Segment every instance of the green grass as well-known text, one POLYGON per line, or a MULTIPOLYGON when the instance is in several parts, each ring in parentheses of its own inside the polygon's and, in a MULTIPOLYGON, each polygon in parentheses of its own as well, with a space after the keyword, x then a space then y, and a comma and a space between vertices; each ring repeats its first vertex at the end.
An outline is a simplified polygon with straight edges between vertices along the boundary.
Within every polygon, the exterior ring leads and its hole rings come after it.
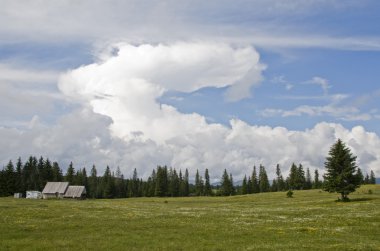
POLYGON ((349 196, 354 201, 347 203, 335 202, 339 194, 331 194, 317 190, 303 191, 294 191, 294 198, 287 198, 285 192, 229 197, 145 198, 110 200, 87 200, 83 201, 65 200, 33 200, 6 198, 0 198, 0 250, 380 250, 380 185, 366 185, 349 196), (370 188, 374 194, 367 193, 370 188))

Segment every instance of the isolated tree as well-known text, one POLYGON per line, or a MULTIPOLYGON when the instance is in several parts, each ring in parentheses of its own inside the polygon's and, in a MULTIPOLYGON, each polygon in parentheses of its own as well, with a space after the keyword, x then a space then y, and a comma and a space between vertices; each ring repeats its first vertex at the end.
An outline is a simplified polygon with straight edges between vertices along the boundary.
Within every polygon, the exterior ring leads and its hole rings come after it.
POLYGON ((339 139, 338 139, 336 143, 330 147, 329 155, 326 158, 325 167, 326 171, 324 177, 324 190, 331 193, 336 192, 341 194, 341 198, 344 202, 348 200, 348 194, 355 191, 360 185, 360 180, 357 174, 356 157, 357 156, 353 156, 349 148, 339 139))

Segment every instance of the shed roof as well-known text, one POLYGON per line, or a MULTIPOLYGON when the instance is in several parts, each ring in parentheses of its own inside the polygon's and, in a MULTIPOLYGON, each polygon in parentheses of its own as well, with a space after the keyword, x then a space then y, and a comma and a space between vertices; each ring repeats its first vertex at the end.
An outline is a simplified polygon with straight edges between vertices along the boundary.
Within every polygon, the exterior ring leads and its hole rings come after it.
POLYGON ((84 194, 86 194, 86 190, 84 186, 69 186, 64 196, 64 197, 77 198, 82 198, 80 197, 84 194))
POLYGON ((42 192, 42 193, 47 194, 56 194, 54 193, 64 194, 66 191, 69 184, 69 182, 47 182, 46 186, 45 187, 42 192))

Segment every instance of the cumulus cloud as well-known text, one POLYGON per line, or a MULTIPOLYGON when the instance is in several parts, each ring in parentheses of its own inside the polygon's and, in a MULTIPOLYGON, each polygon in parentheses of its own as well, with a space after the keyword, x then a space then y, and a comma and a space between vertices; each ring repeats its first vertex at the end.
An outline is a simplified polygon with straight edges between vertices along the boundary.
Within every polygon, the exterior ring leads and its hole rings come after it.
POLYGON ((265 164, 269 174, 273 178, 276 163, 281 164, 285 176, 292 162, 303 163, 305 167, 323 169, 323 163, 330 147, 338 137, 344 140, 358 156, 359 163, 363 170, 373 169, 378 173, 380 157, 380 139, 376 134, 365 131, 361 126, 349 130, 338 124, 319 123, 313 129, 302 131, 293 131, 280 127, 254 126, 237 119, 231 120, 229 126, 207 122, 204 116, 195 113, 189 114, 180 113, 175 107, 157 102, 158 98, 166 91, 174 90, 184 92, 190 92, 205 87, 237 86, 252 77, 252 84, 259 80, 263 69, 257 53, 251 47, 235 48, 224 44, 206 43, 179 43, 170 45, 141 45, 119 44, 100 57, 98 62, 72 70, 63 75, 59 82, 59 88, 67 97, 83 105, 84 110, 64 119, 44 138, 33 142, 40 142, 41 150, 44 146, 59 144, 54 152, 64 152, 80 163, 87 164, 90 159, 102 164, 119 165, 127 176, 136 167, 145 178, 157 164, 167 165, 182 169, 188 168, 192 174, 197 169, 203 170, 207 167, 214 178, 218 178, 225 167, 239 178, 251 172, 253 165, 265 164), (54 136, 61 134, 64 128, 70 128, 64 136, 54 136), (84 133, 85 128, 91 128, 90 132, 84 133))
POLYGON ((202 132, 208 128, 205 118, 197 114, 181 114, 174 107, 158 103, 157 99, 166 91, 192 92, 205 87, 230 87, 225 96, 230 100, 236 100, 247 96, 250 92, 250 88, 259 84, 264 67, 259 61, 259 55, 252 47, 234 48, 226 44, 197 42, 198 43, 177 43, 170 45, 152 45, 146 44, 135 46, 128 44, 115 44, 117 54, 102 55, 102 61, 76 69, 62 76, 59 83, 60 90, 66 95, 91 106, 95 112, 108 116, 114 120, 111 128, 114 135, 124 139, 133 138, 135 133, 139 132, 144 138, 162 142, 190 132, 202 132))

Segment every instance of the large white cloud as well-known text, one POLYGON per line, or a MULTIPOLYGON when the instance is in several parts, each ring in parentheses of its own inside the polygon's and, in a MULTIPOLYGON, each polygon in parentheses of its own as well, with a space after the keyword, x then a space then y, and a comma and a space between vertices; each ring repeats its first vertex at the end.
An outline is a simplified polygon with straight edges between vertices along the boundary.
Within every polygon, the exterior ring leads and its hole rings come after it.
MULTIPOLYGON (((282 167, 285 176, 292 162, 303 163, 305 167, 323 169, 324 161, 330 147, 338 137, 344 140, 358 157, 358 163, 365 172, 371 169, 379 173, 380 155, 380 139, 376 134, 367 132, 360 125, 350 130, 338 124, 319 123, 313 129, 302 131, 293 131, 280 127, 252 126, 238 119, 230 121, 230 127, 219 124, 209 124, 201 114, 182 114, 174 107, 156 102, 165 91, 172 90, 190 92, 205 87, 238 86, 242 83, 255 86, 260 79, 263 68, 259 61, 259 56, 252 47, 235 48, 225 44, 199 43, 180 43, 169 45, 145 45, 135 46, 127 44, 117 44, 114 49, 100 56, 99 62, 70 71, 61 77, 59 87, 66 96, 82 104, 97 113, 110 118, 108 122, 99 127, 102 136, 97 136, 95 129, 87 141, 86 148, 73 144, 79 152, 91 151, 90 158, 106 160, 114 165, 120 165, 126 174, 136 167, 145 178, 156 164, 165 164, 178 168, 188 168, 193 172, 197 169, 209 168, 214 178, 219 176, 225 167, 240 178, 246 173, 250 173, 253 165, 264 164, 273 178, 275 164, 279 163, 282 167), (95 147, 100 142, 104 142, 102 148, 95 147), (106 133, 109 127, 112 137, 106 133), (98 151, 100 157, 95 156, 98 151)), ((93 124, 96 129, 96 119, 93 124)), ((76 140, 81 139, 79 134, 76 140)))
POLYGON ((160 105, 156 100, 166 91, 171 90, 186 92, 191 92, 204 87, 220 87, 231 86, 231 92, 227 92, 227 98, 233 100, 239 99, 249 96, 251 87, 259 84, 261 79, 261 73, 264 67, 259 61, 259 55, 252 47, 234 48, 226 44, 197 42, 198 43, 177 43, 170 45, 164 45, 160 44, 155 46, 147 44, 136 46, 128 44, 120 44, 116 45, 117 54, 102 55, 103 60, 99 62, 73 70, 63 76, 59 83, 59 87, 64 94, 91 106, 95 112, 111 117, 113 121, 111 129, 114 135, 124 139, 132 138, 137 134, 146 139, 151 139, 161 143, 179 136, 207 132, 212 125, 207 124, 204 117, 197 114, 181 114, 173 107, 164 104, 160 105))

